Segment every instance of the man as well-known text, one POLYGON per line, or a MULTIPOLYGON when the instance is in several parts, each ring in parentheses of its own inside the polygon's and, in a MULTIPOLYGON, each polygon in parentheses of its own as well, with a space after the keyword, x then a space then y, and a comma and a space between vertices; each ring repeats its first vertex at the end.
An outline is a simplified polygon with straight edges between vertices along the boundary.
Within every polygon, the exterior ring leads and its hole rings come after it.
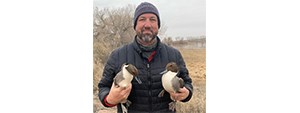
POLYGON ((189 101, 191 99, 193 91, 192 81, 188 74, 188 72, 181 54, 177 49, 170 47, 160 41, 159 37, 157 36, 160 26, 160 22, 159 13, 156 7, 152 4, 147 2, 143 2, 136 8, 134 16, 134 28, 136 32, 133 42, 127 45, 121 47, 113 51, 110 56, 106 64, 103 72, 103 76, 98 85, 99 89, 99 95, 100 100, 104 106, 109 107, 118 106, 118 112, 122 112, 121 106, 120 102, 125 99, 129 100, 131 103, 128 109, 128 113, 139 113, 148 112, 146 113, 177 112, 169 109, 169 103, 172 102, 170 95, 178 101, 185 102, 189 101), (161 97, 157 97, 163 88, 161 79, 162 75, 161 72, 165 70, 165 66, 170 62, 175 62, 179 66, 180 70, 177 76, 183 79, 185 83, 184 87, 179 90, 179 93, 166 93, 161 97), (138 78, 143 82, 140 85, 137 80, 133 79, 130 85, 126 88, 115 87, 113 84, 113 79, 116 75, 121 69, 122 64, 129 63, 134 65, 138 70, 138 78))

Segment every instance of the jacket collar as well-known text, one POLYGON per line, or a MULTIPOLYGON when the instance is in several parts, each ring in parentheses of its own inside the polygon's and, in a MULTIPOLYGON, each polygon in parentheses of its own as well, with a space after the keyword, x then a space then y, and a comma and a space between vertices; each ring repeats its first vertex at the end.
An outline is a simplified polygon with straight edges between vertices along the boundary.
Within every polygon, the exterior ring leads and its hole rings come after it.
MULTIPOLYGON (((133 46, 136 51, 140 54, 143 52, 139 46, 137 40, 137 35, 136 37, 135 35, 134 40, 132 43, 133 46)), ((159 37, 157 36, 156 35, 157 41, 157 46, 155 50, 156 51, 160 50, 161 46, 161 42, 159 37)))

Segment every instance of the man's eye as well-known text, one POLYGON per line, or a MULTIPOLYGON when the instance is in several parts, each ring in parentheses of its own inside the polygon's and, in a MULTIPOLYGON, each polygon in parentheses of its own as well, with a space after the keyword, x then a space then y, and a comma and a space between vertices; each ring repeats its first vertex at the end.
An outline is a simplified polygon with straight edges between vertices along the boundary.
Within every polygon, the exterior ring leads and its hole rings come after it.
POLYGON ((139 21, 146 21, 144 20, 146 19, 143 18, 139 19, 139 21))
POLYGON ((154 22, 158 20, 155 18, 149 18, 151 19, 149 20, 154 22))

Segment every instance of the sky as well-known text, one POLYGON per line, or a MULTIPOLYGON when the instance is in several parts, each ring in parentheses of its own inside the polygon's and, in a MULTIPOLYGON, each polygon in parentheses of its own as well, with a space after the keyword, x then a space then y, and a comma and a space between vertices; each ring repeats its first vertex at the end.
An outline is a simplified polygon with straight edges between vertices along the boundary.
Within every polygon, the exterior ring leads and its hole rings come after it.
MULTIPOLYGON (((167 27, 167 29, 165 33, 166 36, 177 37, 182 37, 199 36, 206 35, 206 1, 204 0, 187 0, 189 1, 181 0, 172 0, 172 2, 164 0, 144 0, 153 4, 158 8, 160 15, 161 22, 165 24, 167 27)), ((93 5, 94 7, 98 7, 99 9, 106 8, 116 8, 125 6, 128 4, 133 4, 133 5, 137 6, 144 1, 136 0, 94 0, 93 5)))

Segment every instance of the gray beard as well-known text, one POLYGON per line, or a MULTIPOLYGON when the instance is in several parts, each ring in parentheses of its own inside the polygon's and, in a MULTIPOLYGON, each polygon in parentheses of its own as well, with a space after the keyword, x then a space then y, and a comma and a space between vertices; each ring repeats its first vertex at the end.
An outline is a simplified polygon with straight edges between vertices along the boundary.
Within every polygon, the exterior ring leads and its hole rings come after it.
POLYGON ((144 41, 144 42, 149 43, 152 41, 154 40, 152 39, 156 38, 150 35, 145 35, 140 38, 144 41))

